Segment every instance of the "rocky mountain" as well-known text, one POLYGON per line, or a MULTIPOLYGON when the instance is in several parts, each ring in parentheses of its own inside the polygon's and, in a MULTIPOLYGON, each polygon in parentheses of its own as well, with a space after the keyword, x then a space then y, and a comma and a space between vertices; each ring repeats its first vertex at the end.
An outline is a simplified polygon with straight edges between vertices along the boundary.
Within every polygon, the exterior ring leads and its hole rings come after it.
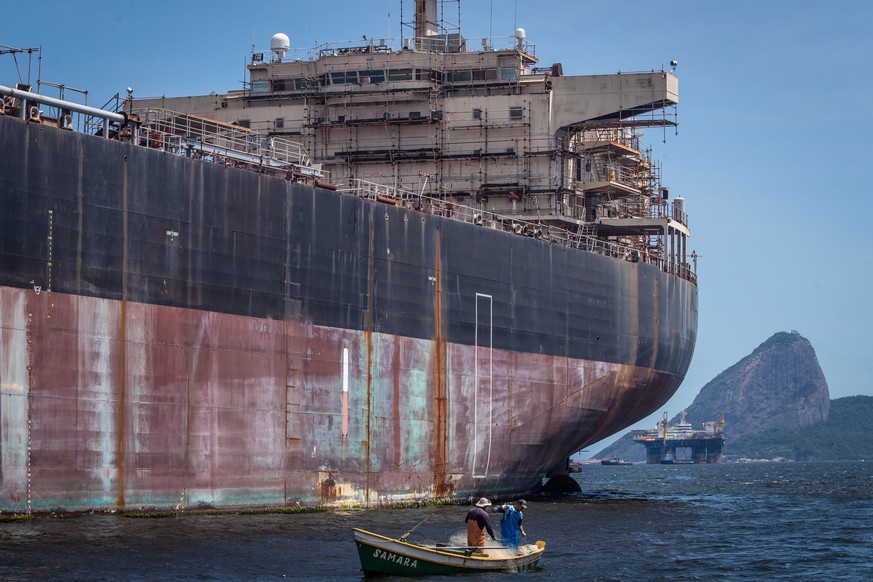
POLYGON ((705 421, 717 419, 720 412, 724 412, 727 437, 734 440, 748 434, 776 428, 799 428, 824 422, 829 418, 830 402, 828 386, 810 342, 796 332, 775 334, 759 346, 751 353, 707 383, 686 411, 688 421, 696 426, 705 421))
MULTIPOLYGON (((698 427, 704 422, 718 419, 720 413, 724 412, 727 443, 723 453, 730 455, 730 443, 748 435, 775 429, 794 430, 828 421, 830 402, 828 387, 814 351, 809 341, 796 332, 778 332, 761 344, 751 353, 707 383, 686 411, 687 421, 698 427)), ((597 454, 596 458, 606 458, 613 454, 630 459, 644 459, 644 447, 631 441, 629 433, 597 454)))

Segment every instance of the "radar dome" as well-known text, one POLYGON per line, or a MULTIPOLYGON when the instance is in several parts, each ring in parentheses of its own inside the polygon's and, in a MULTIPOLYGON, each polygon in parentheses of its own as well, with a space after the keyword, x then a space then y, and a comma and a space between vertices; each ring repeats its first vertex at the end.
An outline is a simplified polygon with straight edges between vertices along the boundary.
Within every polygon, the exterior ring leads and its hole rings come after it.
POLYGON ((526 33, 523 28, 520 27, 515 30, 515 37, 517 40, 517 48, 522 51, 524 48, 526 33))
POLYGON ((271 39, 270 50, 278 56, 280 60, 285 56, 285 52, 290 49, 290 39, 285 33, 278 33, 273 35, 271 39))

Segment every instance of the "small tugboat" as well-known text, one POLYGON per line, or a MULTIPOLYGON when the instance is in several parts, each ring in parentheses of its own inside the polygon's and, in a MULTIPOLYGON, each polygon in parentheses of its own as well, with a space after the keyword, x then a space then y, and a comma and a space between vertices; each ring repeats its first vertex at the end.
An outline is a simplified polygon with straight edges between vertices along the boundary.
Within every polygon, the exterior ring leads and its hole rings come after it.
POLYGON ((619 458, 617 455, 613 454, 610 458, 601 460, 601 465, 631 465, 634 463, 619 458))
POLYGON ((405 576, 439 575, 504 571, 524 571, 533 569, 544 552, 546 542, 538 541, 534 544, 520 545, 517 551, 504 545, 498 545, 481 547, 453 546, 438 544, 421 544, 408 541, 405 537, 396 539, 355 528, 354 535, 364 575, 383 574, 405 576))

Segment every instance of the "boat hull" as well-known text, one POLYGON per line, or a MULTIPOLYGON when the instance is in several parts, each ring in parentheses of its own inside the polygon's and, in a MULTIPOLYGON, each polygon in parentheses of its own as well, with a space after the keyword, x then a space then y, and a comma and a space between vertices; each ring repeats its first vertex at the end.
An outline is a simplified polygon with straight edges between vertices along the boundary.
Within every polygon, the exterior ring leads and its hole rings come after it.
POLYGON ((694 284, 654 268, 256 174, 0 116, 0 339, 0 511, 27 512, 312 505, 389 505, 397 502, 526 492, 572 453, 639 420, 661 406, 679 388, 696 340, 697 296, 694 284))
POLYGON ((520 546, 518 552, 505 547, 483 548, 477 551, 472 548, 460 548, 448 549, 443 547, 423 546, 389 538, 355 528, 355 540, 364 573, 409 576, 442 575, 504 571, 523 571, 535 569, 545 549, 544 542, 520 546))

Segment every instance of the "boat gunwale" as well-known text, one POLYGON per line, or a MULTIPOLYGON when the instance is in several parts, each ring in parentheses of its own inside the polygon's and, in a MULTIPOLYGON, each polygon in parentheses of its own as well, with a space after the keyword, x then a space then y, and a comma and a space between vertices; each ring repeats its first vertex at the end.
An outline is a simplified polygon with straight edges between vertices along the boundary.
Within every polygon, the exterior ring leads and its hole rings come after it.
POLYGON ((541 547, 532 544, 536 549, 527 554, 501 558, 484 555, 466 555, 445 551, 435 547, 411 543, 358 528, 352 528, 355 533, 355 541, 361 544, 397 554, 405 557, 412 558, 441 566, 455 567, 478 571, 482 571, 488 568, 495 568, 500 569, 504 567, 526 566, 538 560, 541 556, 545 549, 545 544, 541 547), (404 553, 393 549, 388 549, 377 546, 358 536, 359 532, 365 536, 372 536, 378 540, 407 547, 428 554, 434 554, 457 561, 461 560, 461 564, 440 562, 433 559, 404 553), (475 566, 468 565, 468 561, 479 565, 475 566))

